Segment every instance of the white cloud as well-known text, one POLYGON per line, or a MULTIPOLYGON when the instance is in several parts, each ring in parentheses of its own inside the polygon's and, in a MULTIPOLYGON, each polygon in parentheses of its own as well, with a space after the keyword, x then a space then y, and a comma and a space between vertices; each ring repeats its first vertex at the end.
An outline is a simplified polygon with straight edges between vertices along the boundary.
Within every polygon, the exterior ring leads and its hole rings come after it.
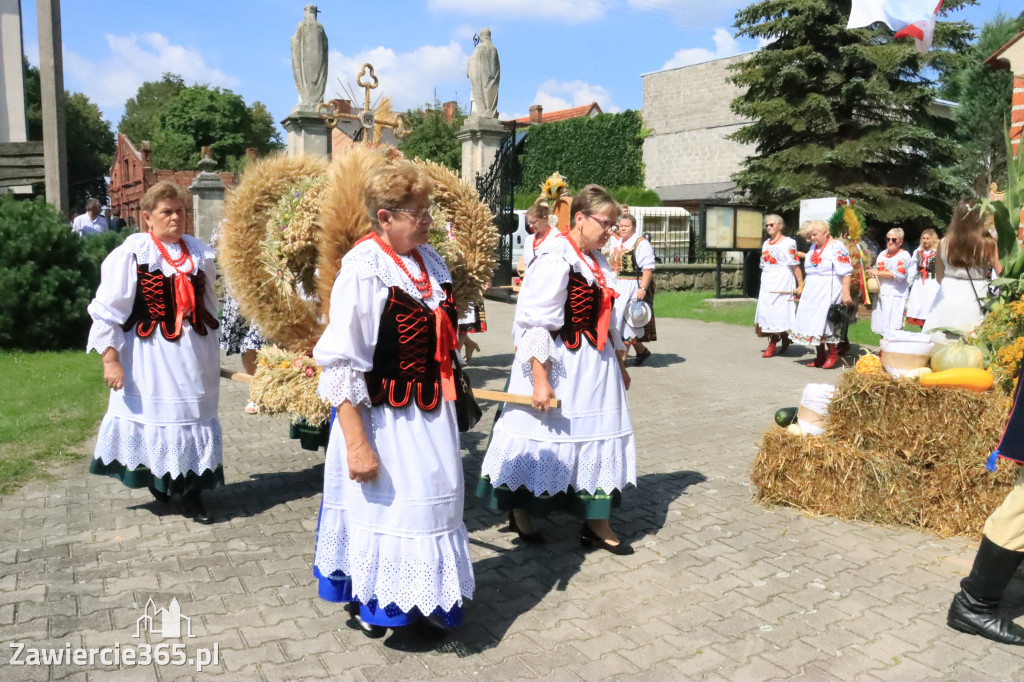
POLYGON ((670 69, 690 65, 740 54, 744 50, 739 41, 735 38, 724 28, 717 28, 712 38, 715 45, 715 51, 704 48, 685 48, 678 51, 661 69, 670 69))
POLYGON ((611 93, 602 86, 596 85, 580 80, 562 82, 551 79, 541 84, 538 89, 531 104, 539 104, 543 106, 545 112, 548 112, 585 105, 596 101, 605 113, 615 113, 620 109, 614 104, 611 93))
POLYGON ((195 48, 172 44, 168 38, 158 33, 123 35, 105 34, 106 50, 97 50, 96 57, 80 55, 64 48, 64 70, 69 76, 66 88, 85 92, 104 112, 119 111, 127 99, 133 97, 142 83, 148 80, 159 80, 164 71, 180 74, 187 83, 200 83, 229 88, 237 87, 239 79, 207 65, 200 51, 195 48))
POLYGON ((465 74, 469 56, 458 42, 453 41, 445 46, 423 46, 409 52, 397 53, 391 48, 381 46, 352 55, 332 51, 329 56, 328 82, 325 98, 347 98, 341 87, 342 82, 353 91, 357 99, 354 104, 361 109, 365 92, 355 84, 363 63, 372 63, 380 86, 371 92, 371 103, 375 102, 381 95, 391 97, 393 108, 402 111, 432 102, 436 87, 439 99, 443 101, 452 97, 451 92, 460 89, 464 91, 459 98, 468 100, 469 83, 465 74))
POLYGON ((534 19, 540 21, 562 21, 566 23, 582 23, 602 18, 606 13, 605 3, 598 0, 584 3, 577 0, 428 0, 428 7, 434 11, 453 11, 468 15, 482 15, 494 17, 505 17, 517 19, 534 19))

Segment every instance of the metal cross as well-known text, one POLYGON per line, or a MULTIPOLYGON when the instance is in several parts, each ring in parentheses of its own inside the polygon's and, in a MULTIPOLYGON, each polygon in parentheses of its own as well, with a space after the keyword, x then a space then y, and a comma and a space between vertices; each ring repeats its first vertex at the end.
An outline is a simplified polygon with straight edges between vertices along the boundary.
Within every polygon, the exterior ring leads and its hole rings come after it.
POLYGON ((385 128, 391 128, 397 138, 402 139, 410 132, 409 124, 405 116, 400 113, 390 113, 390 115, 381 115, 378 110, 371 109, 371 91, 379 86, 379 81, 374 72, 374 67, 368 63, 364 63, 356 81, 357 85, 365 90, 364 109, 357 114, 340 113, 332 104, 318 104, 316 108, 317 112, 325 121, 328 127, 332 129, 336 126, 338 120, 351 120, 358 121, 365 131, 363 138, 364 142, 368 141, 373 144, 377 144, 385 128), (369 130, 373 131, 372 140, 369 134, 369 130), (363 81, 367 74, 370 80, 363 81), (324 110, 330 112, 325 114, 324 110))

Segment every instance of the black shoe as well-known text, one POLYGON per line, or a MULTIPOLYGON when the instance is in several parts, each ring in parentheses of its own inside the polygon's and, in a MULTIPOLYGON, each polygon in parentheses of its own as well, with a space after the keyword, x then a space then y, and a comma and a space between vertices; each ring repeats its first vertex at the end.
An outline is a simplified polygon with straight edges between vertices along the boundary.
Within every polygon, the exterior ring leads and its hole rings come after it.
POLYGON ((386 627, 367 623, 362 620, 360 616, 360 606, 358 602, 349 602, 345 607, 356 626, 363 634, 372 639, 380 638, 386 635, 387 631, 386 627))
POLYGON ((1024 629, 1005 616, 1000 615, 999 608, 1005 589, 1024 559, 1024 552, 1013 551, 999 546, 983 535, 970 575, 961 581, 961 590, 954 598, 947 614, 947 624, 952 628, 966 633, 978 635, 1000 643, 1019 645, 1024 645, 1024 629))
POLYGON ((195 491, 182 495, 182 502, 183 515, 191 518, 196 522, 202 524, 212 524, 215 520, 206 510, 202 500, 200 492, 195 491))
POLYGON ((998 614, 998 603, 984 602, 975 598, 966 591, 962 589, 953 599, 947 615, 947 624, 953 629, 970 634, 978 635, 999 643, 1024 646, 1024 629, 1008 618, 998 614))
POLYGON ((535 545, 540 545, 545 544, 546 541, 543 535, 538 531, 531 533, 525 533, 520 530, 515 520, 514 512, 510 509, 509 516, 509 522, 508 527, 511 532, 516 532, 521 540, 527 543, 535 545))
POLYGON ((644 350, 636 355, 634 362, 635 366, 639 366, 643 364, 652 354, 652 353, 649 349, 645 348, 644 350))
POLYGON ((583 547, 604 549, 616 555, 632 555, 635 551, 631 546, 621 541, 617 544, 613 544, 599 537, 592 529, 587 522, 584 522, 581 528, 580 535, 580 542, 583 547))
POLYGON ((171 496, 168 494, 157 489, 153 485, 149 485, 148 489, 156 501, 166 504, 171 501, 171 496))
POLYGON ((422 616, 412 624, 412 631, 421 638, 434 641, 443 639, 449 635, 452 629, 445 625, 441 620, 434 616, 422 616))

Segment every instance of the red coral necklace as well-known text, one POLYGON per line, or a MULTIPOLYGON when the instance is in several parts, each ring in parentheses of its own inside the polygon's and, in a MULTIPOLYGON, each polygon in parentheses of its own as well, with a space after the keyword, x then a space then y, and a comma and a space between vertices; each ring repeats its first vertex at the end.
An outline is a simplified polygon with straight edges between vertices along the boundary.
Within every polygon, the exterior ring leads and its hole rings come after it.
POLYGON ((569 243, 582 262, 586 264, 594 275, 595 280, 600 287, 604 288, 606 285, 606 279, 600 267, 597 263, 596 258, 593 258, 589 261, 584 255, 578 245, 572 239, 568 233, 562 235, 569 243))
POLYGON ((377 244, 396 264, 411 282, 419 293, 421 298, 426 299, 432 295, 432 286, 426 266, 423 259, 418 250, 414 247, 410 254, 419 267, 421 272, 420 277, 414 277, 394 249, 377 234, 373 234, 373 239, 377 244))
POLYGON ((195 266, 194 260, 191 261, 190 266, 187 271, 183 272, 180 267, 190 260, 190 253, 184 240, 179 241, 181 252, 180 256, 176 258, 172 258, 169 253, 166 246, 153 232, 149 232, 150 237, 158 250, 163 260, 174 268, 179 275, 186 275, 192 272, 195 266))

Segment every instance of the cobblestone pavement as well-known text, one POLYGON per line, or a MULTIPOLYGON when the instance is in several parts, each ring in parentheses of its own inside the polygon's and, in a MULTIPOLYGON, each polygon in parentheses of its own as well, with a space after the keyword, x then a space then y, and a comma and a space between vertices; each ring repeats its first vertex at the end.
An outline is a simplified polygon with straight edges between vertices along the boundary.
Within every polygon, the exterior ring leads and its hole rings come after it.
MULTIPOLYGON (((627 494, 614 526, 638 548, 629 558, 580 549, 570 517, 553 517, 541 526, 550 541, 543 547, 525 546, 500 529, 504 520, 472 499, 493 412, 492 404, 475 432, 464 435, 467 512, 478 585, 463 629, 440 646, 429 646, 405 632, 372 641, 349 627, 342 608, 318 599, 310 570, 324 458, 288 439, 286 419, 244 415, 245 385, 223 381, 221 406, 228 485, 207 497, 218 524, 200 526, 153 502, 148 494, 87 473, 87 458, 0 500, 0 677, 7 679, 169 679, 216 676, 222 679, 602 679, 1020 679, 1021 652, 946 629, 944 610, 973 557, 974 542, 802 515, 789 509, 767 509, 752 501, 748 478, 758 439, 777 407, 796 404, 805 382, 826 380, 835 375, 799 366, 796 355, 763 361, 760 342, 748 328, 667 318, 658 322, 661 338, 649 363, 632 371, 631 409, 638 442, 638 489, 627 494), (217 644, 219 661, 202 671, 169 665, 123 668, 100 664, 12 667, 12 641, 39 648, 139 646, 135 626, 150 597, 159 608, 176 598, 196 638, 164 641, 187 644, 188 655, 217 644)), ((501 388, 510 362, 511 305, 488 302, 489 325, 470 370, 476 385, 501 388)))

